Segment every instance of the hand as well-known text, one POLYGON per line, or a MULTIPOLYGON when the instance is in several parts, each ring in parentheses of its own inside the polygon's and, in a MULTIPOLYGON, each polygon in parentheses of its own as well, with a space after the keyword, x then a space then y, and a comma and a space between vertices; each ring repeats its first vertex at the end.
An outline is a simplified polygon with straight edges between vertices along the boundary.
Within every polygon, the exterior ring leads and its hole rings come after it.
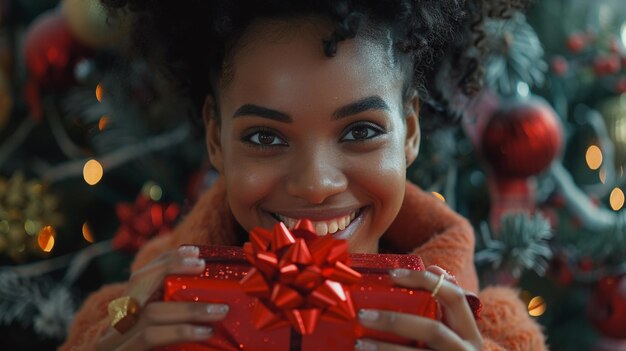
MULTIPOLYGON (((391 272, 392 279, 398 284, 406 287, 424 289, 432 291, 436 286, 439 278, 443 273, 445 280, 435 295, 442 306, 443 314, 443 321, 438 321, 405 313, 377 310, 359 310, 360 323, 367 328, 390 332, 410 339, 424 341, 432 350, 470 351, 482 350, 483 341, 468 303, 463 289, 456 284, 456 280, 440 267, 431 265, 426 271, 415 271, 400 269, 391 272)), ((355 350, 380 351, 388 351, 395 350, 402 351, 417 350, 404 346, 396 345, 368 339, 357 341, 355 350)))
POLYGON ((199 258, 199 248, 194 246, 185 246, 165 253, 140 270, 132 274, 129 280, 129 286, 125 294, 133 298, 142 306, 137 323, 129 330, 123 334, 111 327, 97 342, 97 350, 115 350, 119 351, 130 350, 146 350, 175 343, 207 340, 212 335, 212 329, 205 324, 223 319, 228 311, 228 306, 219 304, 204 304, 189 302, 172 302, 148 301, 154 292, 161 288, 165 276, 171 274, 201 274, 205 267, 204 261, 199 258))

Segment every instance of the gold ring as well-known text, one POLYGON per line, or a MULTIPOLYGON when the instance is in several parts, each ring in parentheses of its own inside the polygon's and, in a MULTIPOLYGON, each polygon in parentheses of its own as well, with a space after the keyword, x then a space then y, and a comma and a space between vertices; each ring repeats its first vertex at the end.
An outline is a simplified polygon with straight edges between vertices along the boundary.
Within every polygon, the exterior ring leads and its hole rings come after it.
POLYGON ((431 296, 434 297, 436 296, 440 289, 443 284, 445 276, 444 274, 441 274, 432 292, 431 296))
POLYGON ((108 313, 111 320, 111 326, 123 335, 125 333, 135 325, 138 319, 138 315, 141 308, 137 300, 129 296, 124 296, 111 301, 108 305, 108 313))

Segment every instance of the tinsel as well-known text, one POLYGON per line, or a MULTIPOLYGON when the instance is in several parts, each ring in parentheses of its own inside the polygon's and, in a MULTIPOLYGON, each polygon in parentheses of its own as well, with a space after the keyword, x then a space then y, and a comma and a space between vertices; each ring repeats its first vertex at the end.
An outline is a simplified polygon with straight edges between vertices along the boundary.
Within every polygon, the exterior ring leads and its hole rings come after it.
POLYGON ((31 278, 25 278, 9 270, 2 270, 0 274, 0 324, 10 325, 16 322, 25 327, 33 327, 36 333, 44 337, 61 340, 66 336, 66 332, 72 320, 76 307, 76 301, 66 285, 54 284, 51 278, 38 276, 31 278))

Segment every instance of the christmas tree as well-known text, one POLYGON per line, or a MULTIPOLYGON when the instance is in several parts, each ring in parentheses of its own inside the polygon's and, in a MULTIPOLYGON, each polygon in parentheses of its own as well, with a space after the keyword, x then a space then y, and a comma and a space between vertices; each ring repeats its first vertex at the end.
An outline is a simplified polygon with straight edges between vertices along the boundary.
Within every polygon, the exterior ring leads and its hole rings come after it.
MULTIPOLYGON (((626 4, 621 0, 538 0, 525 14, 505 9, 504 18, 484 23, 485 37, 477 38, 486 54, 484 88, 470 100, 453 101, 463 117, 457 125, 442 127, 424 134, 420 156, 406 176, 471 220, 477 234, 476 261, 482 285, 499 284, 517 287, 530 315, 542 324, 552 350, 626 350, 626 213, 623 209, 626 153, 626 4)), ((128 279, 131 256, 150 238, 167 233, 217 176, 206 160, 205 144, 189 101, 170 95, 166 77, 141 58, 126 55, 131 12, 121 10, 113 17, 101 7, 99 0, 11 0, 0 3, 0 302, 0 330, 8 349, 54 349, 65 337, 74 312, 87 295, 104 284, 128 279)))

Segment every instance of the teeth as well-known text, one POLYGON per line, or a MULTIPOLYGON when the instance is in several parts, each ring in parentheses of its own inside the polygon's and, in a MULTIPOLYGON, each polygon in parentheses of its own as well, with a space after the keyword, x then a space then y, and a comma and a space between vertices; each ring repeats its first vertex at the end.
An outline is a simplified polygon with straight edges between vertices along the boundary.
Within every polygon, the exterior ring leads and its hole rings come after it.
POLYGON ((339 230, 341 230, 345 229, 345 228, 349 222, 346 221, 346 217, 344 217, 340 219, 338 226, 339 230))
POLYGON ((337 231, 339 227, 337 221, 332 221, 328 226, 328 232, 332 234, 333 233, 337 232, 337 231))
POLYGON ((328 234, 328 225, 324 222, 314 222, 315 227, 316 231, 319 236, 323 236, 327 234, 328 234))
MULTIPOLYGON (((322 236, 335 233, 339 230, 342 230, 346 228, 356 216, 356 211, 348 215, 326 221, 313 222, 313 225, 316 231, 317 235, 322 236)), ((286 217, 278 214, 275 214, 287 227, 291 229, 294 227, 298 220, 293 218, 286 217)))

